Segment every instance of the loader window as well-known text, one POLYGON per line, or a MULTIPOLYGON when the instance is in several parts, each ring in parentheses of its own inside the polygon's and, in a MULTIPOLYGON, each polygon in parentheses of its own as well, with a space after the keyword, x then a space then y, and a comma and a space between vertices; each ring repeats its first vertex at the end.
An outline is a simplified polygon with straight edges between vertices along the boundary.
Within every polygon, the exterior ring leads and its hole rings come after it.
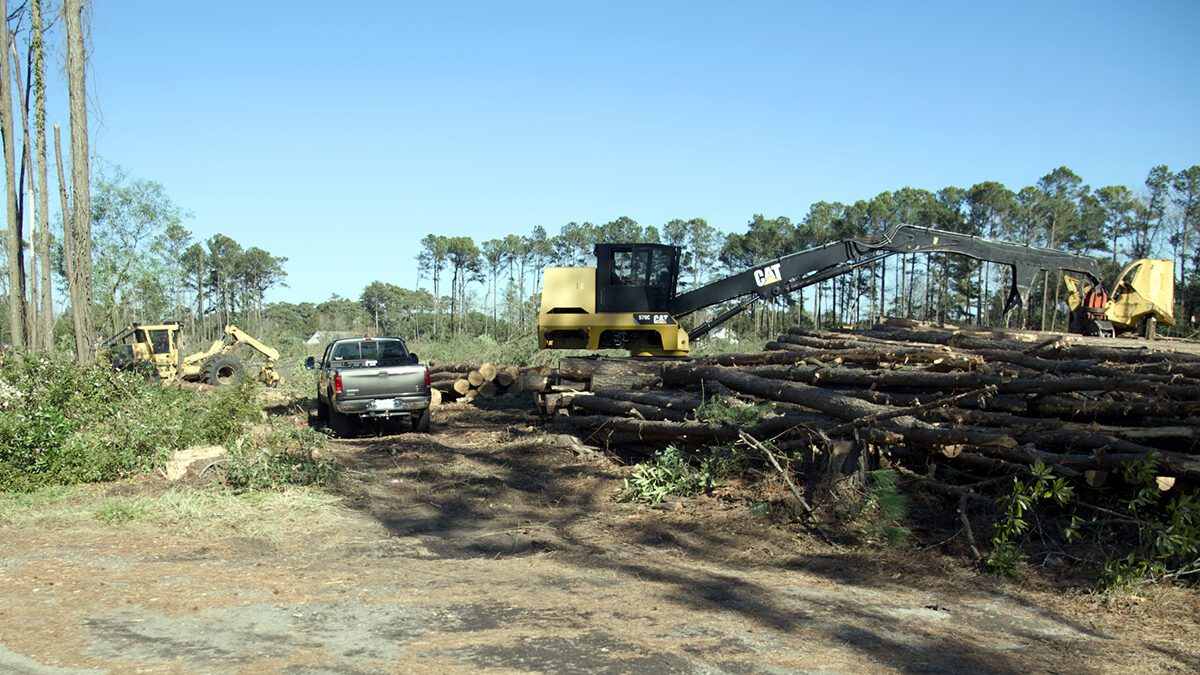
POLYGON ((671 285, 671 270, 673 259, 673 255, 669 249, 653 249, 648 252, 653 254, 651 259, 651 263, 648 270, 648 281, 647 285, 656 286, 667 287, 671 285))
POLYGON ((167 354, 170 350, 170 343, 169 332, 166 330, 148 330, 150 343, 155 354, 167 354))
POLYGON ((599 313, 665 311, 667 304, 674 295, 679 251, 678 247, 651 243, 631 244, 596 244, 596 308, 599 313))
POLYGON ((1132 283, 1140 271, 1142 263, 1137 263, 1129 268, 1121 275, 1116 284, 1114 291, 1114 299, 1119 299, 1128 292, 1134 290, 1132 283))
POLYGON ((639 247, 633 250, 615 250, 612 254, 612 272, 611 285, 620 286, 669 286, 671 282, 671 267, 673 259, 672 252, 666 249, 646 247, 639 247))
POLYGON ((634 253, 630 250, 619 250, 613 252, 613 263, 611 285, 637 285, 634 269, 634 253))

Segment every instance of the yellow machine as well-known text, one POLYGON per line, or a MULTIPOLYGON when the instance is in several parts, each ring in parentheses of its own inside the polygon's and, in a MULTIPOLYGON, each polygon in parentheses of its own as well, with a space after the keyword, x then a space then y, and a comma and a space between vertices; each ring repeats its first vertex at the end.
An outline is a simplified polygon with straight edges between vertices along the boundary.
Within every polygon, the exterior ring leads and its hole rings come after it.
POLYGON ((597 267, 572 268, 545 268, 538 333, 541 349, 628 349, 633 356, 686 356, 689 350, 689 336, 666 311, 652 311, 636 301, 632 305, 647 311, 623 311, 620 307, 613 311, 598 311, 598 304, 612 302, 612 295, 626 289, 610 287, 597 289, 597 267))
POLYGON ((759 300, 768 301, 896 254, 953 253, 1004 266, 1010 290, 1005 309, 1026 305, 1034 283, 1052 270, 1081 275, 1084 281, 1071 280, 1072 332, 1111 335, 1118 330, 1136 329, 1153 338, 1158 321, 1173 325, 1173 268, 1171 260, 1138 260, 1122 271, 1111 300, 1101 285, 1099 264, 1094 258, 1057 250, 987 239, 962 233, 898 224, 875 241, 841 240, 785 255, 683 293, 676 293, 681 252, 678 247, 651 243, 595 244, 595 267, 546 268, 537 329, 541 349, 626 349, 634 356, 687 356, 690 345, 759 300), (726 303, 726 309, 685 332, 677 320, 702 309, 726 303))
POLYGON ((1157 324, 1174 325, 1174 282, 1173 259, 1140 259, 1131 263, 1122 270, 1113 286, 1113 292, 1110 297, 1099 284, 1064 276, 1069 291, 1068 300, 1072 318, 1071 331, 1110 336, 1118 332, 1136 331, 1148 339, 1156 337, 1157 324))
POLYGON ((161 324, 131 324, 125 330, 102 343, 98 349, 97 361, 120 369, 152 366, 158 377, 164 380, 181 380, 206 383, 216 386, 233 384, 242 379, 244 371, 243 363, 230 354, 240 345, 245 345, 264 356, 266 360, 257 373, 257 379, 269 386, 277 386, 282 378, 273 368, 280 355, 277 350, 264 344, 231 324, 224 327, 224 337, 215 341, 206 351, 184 356, 180 350, 180 325, 175 321, 161 324))

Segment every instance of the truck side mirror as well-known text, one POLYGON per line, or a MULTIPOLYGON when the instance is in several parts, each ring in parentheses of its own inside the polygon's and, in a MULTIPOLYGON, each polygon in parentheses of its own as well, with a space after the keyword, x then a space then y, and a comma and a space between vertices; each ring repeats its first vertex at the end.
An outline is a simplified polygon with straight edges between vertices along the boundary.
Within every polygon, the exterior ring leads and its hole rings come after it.
POLYGON ((308 370, 313 370, 315 367, 315 357, 311 356, 308 356, 305 361, 305 368, 308 370))
POLYGON ((410 352, 409 356, 413 362, 411 363, 415 365, 420 363, 418 355, 414 352, 410 352))

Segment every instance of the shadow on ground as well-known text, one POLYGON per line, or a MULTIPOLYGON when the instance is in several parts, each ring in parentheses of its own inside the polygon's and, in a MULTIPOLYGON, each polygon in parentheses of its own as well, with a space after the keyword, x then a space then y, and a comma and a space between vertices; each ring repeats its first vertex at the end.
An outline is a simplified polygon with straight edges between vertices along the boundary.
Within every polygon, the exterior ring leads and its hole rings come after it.
POLYGON ((786 635, 808 635, 852 648, 877 663, 906 670, 1015 672, 1065 666, 1083 643, 1110 637, 1034 603, 1001 594, 993 581, 938 570, 934 555, 878 557, 869 551, 844 552, 812 539, 796 543, 797 533, 756 522, 742 504, 711 504, 702 517, 687 511, 661 511, 613 500, 624 473, 619 465, 573 455, 548 443, 523 410, 504 409, 438 413, 434 433, 362 436, 349 440, 341 461, 365 479, 345 483, 341 489, 351 506, 369 514, 398 538, 418 538, 430 555, 443 558, 504 558, 553 552, 555 560, 586 570, 612 573, 625 580, 660 585, 675 605, 702 613, 732 614, 753 626, 786 635), (927 602, 913 601, 915 589, 927 602))

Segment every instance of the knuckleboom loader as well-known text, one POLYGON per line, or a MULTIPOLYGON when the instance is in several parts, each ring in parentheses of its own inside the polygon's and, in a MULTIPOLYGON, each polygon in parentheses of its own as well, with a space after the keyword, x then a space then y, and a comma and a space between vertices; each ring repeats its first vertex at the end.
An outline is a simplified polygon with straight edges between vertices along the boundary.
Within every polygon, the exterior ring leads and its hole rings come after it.
POLYGON ((231 324, 225 326, 222 337, 214 341, 207 350, 184 356, 180 348, 180 326, 178 322, 167 322, 160 324, 131 323, 126 329, 102 343, 97 350, 97 362, 121 369, 153 367, 155 375, 164 380, 178 380, 207 383, 216 386, 230 385, 240 381, 244 374, 244 365, 231 354, 237 347, 244 345, 264 356, 266 360, 257 373, 257 379, 269 386, 276 386, 283 380, 273 367, 281 355, 277 350, 263 343, 231 324))
POLYGON ((1098 261, 1087 256, 911 225, 897 225, 876 241, 842 240, 789 254, 684 293, 677 293, 680 247, 647 243, 595 245, 596 266, 546 268, 537 329, 541 349, 628 349, 634 356, 686 356, 691 344, 760 300, 771 300, 898 253, 953 253, 1006 266, 1010 290, 1004 311, 1025 305, 1036 278, 1044 272, 1057 271, 1080 275, 1082 281, 1074 281, 1073 330, 1108 335, 1143 322, 1149 311, 1161 322, 1171 323, 1172 294, 1169 271, 1162 277, 1162 261, 1139 260, 1125 271, 1146 270, 1121 277, 1133 291, 1108 297, 1101 282, 1098 261), (703 308, 736 300, 735 305, 686 332, 678 320, 703 308))

